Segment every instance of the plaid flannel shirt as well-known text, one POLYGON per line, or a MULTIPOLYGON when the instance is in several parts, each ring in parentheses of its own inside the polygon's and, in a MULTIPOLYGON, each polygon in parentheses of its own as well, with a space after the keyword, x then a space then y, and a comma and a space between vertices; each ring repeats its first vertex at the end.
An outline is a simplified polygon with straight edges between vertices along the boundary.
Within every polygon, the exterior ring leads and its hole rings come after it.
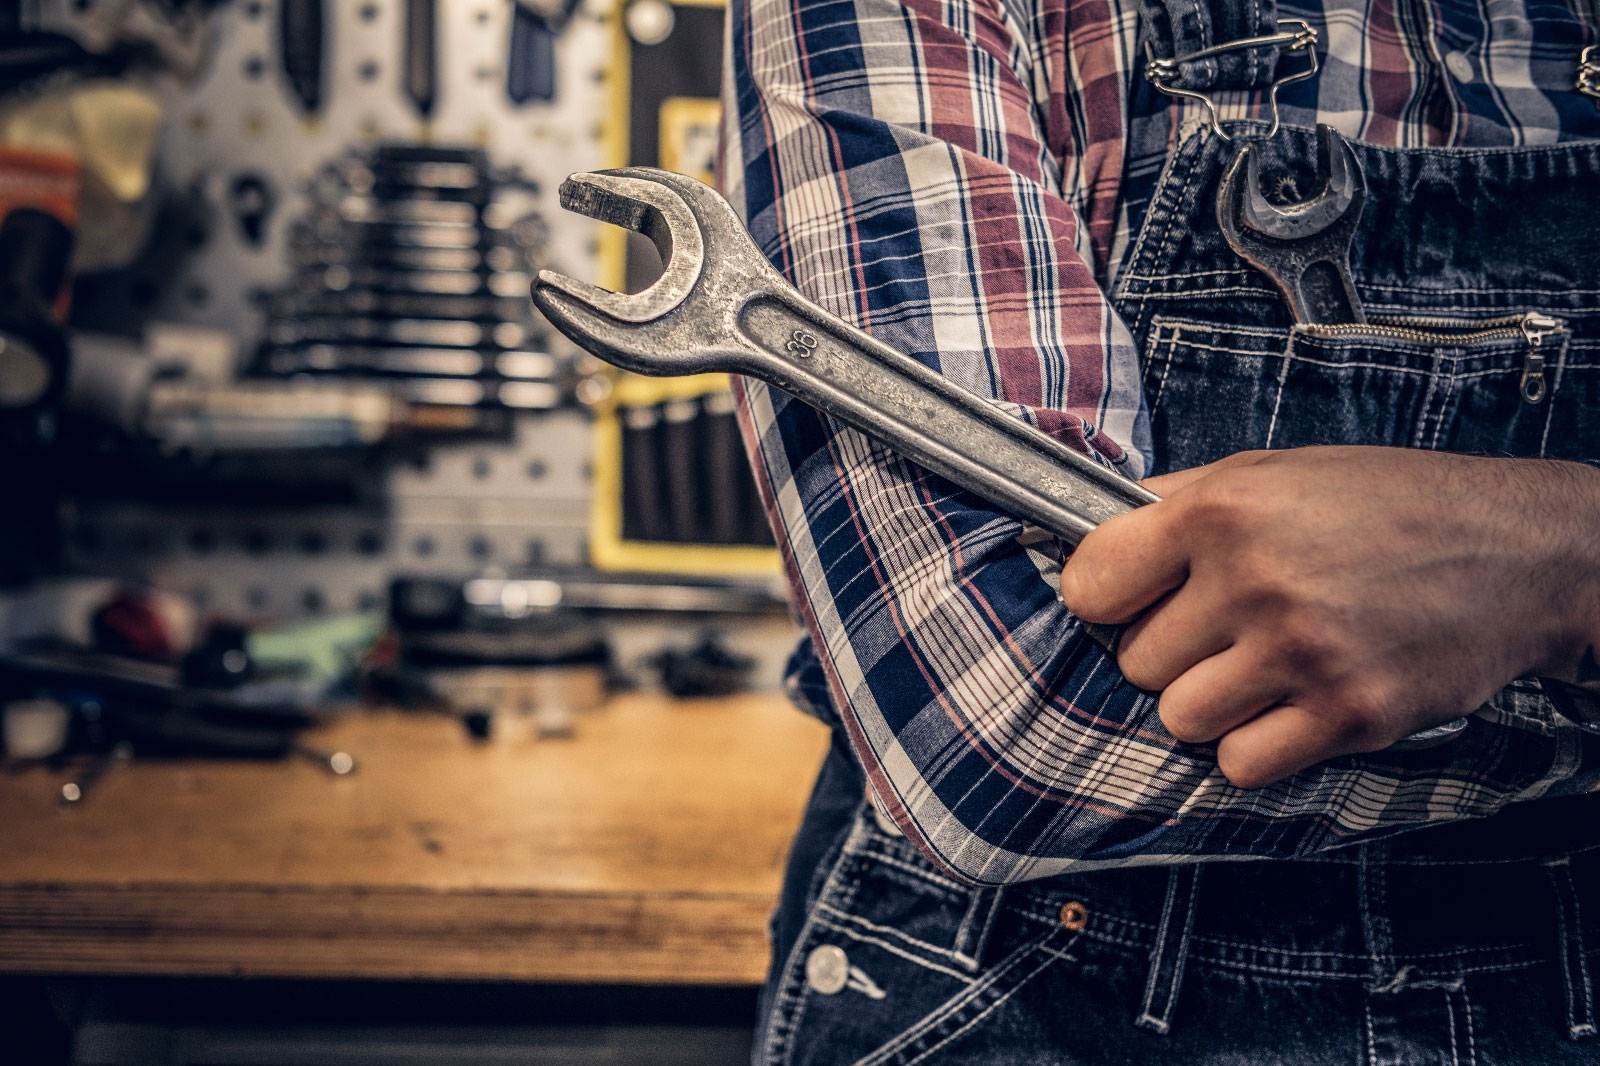
MULTIPOLYGON (((1001 883, 1051 875, 1079 865, 1301 855, 1400 828, 1488 814, 1516 800, 1587 789, 1599 759, 1580 728, 1550 713, 1535 684, 1513 685, 1483 713, 1489 725, 1439 749, 1338 759, 1261 790, 1237 790, 1218 773, 1212 746, 1177 743, 1160 725, 1154 697, 1132 687, 1056 596, 1060 554, 1014 519, 784 395, 754 381, 740 383, 742 427, 809 639, 795 659, 790 692, 825 716, 836 707, 878 803, 934 862, 975 883, 1001 883)), ((730 0, 725 63, 722 184, 769 259, 810 298, 961 385, 1133 478, 1147 473, 1149 444, 1135 345, 1105 296, 1179 127, 1201 111, 1152 92, 1139 75, 1136 9, 1116 0, 730 0)), ((1572 91, 1578 55, 1591 33, 1566 3, 1332 3, 1323 8, 1279 7, 1318 29, 1323 73, 1283 93, 1285 122, 1332 124, 1347 136, 1387 145, 1526 145, 1600 133, 1595 101, 1572 91)), ((1225 117, 1262 116, 1261 93, 1224 98, 1225 117)))

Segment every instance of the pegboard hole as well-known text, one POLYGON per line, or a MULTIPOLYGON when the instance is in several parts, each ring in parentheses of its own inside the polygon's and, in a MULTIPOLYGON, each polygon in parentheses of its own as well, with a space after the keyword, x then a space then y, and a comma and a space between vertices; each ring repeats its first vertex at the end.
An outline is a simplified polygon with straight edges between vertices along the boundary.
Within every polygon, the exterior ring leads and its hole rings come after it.
POLYGON ((359 65, 357 69, 357 75, 361 80, 370 82, 374 81, 378 78, 381 69, 379 64, 375 61, 371 60, 367 60, 359 65))
POLYGON ((528 541, 526 551, 528 563, 532 565, 539 565, 544 561, 546 554, 546 546, 542 540, 535 538, 528 541))
POLYGON ((420 557, 429 557, 434 553, 436 545, 431 537, 425 536, 418 536, 413 543, 413 553, 420 557))
POLYGON ((544 479, 548 473, 548 468, 544 461, 537 459, 533 459, 528 465, 527 470, 527 474, 530 480, 538 481, 544 479))
POLYGON ((187 541, 190 550, 197 554, 207 554, 215 550, 217 542, 216 534, 211 530, 203 527, 191 530, 188 536, 187 541))
POLYGON ((248 530, 243 534, 242 541, 244 549, 252 555, 264 555, 272 548, 272 540, 269 534, 264 530, 258 528, 248 530))
POLYGON ((357 595, 356 604, 359 611, 370 612, 379 610, 383 604, 383 595, 375 589, 361 589, 357 595))
POLYGON ((372 22, 376 20, 380 13, 380 8, 378 4, 374 3, 364 3, 359 9, 359 17, 364 21, 372 22))
POLYGON ((245 59, 242 65, 242 71, 245 78, 251 80, 259 80, 265 72, 266 68, 265 60, 260 55, 251 55, 245 59))
POLYGON ((319 531, 313 530, 308 530, 301 533, 298 539, 298 547, 303 554, 310 555, 320 554, 327 549, 327 537, 319 531))
POLYGON ((244 14, 249 19, 259 19, 263 13, 264 7, 261 0, 250 0, 244 6, 244 14))
POLYGON ((493 545, 488 539, 480 536, 472 538, 469 542, 468 547, 469 552, 473 558, 481 561, 490 558, 493 553, 493 545))
POLYGON ((269 594, 264 586, 251 586, 246 593, 246 603, 253 610, 264 610, 269 602, 269 594))
POLYGON ((323 592, 318 587, 308 587, 302 592, 301 603, 305 610, 312 613, 321 613, 326 605, 323 592))
POLYGON ((356 539, 356 548, 361 555, 374 556, 380 553, 383 547, 383 539, 379 533, 370 530, 360 533, 356 539))
POLYGON ((472 475, 478 480, 486 480, 492 475, 492 466, 488 459, 481 457, 474 460, 472 467, 472 475))

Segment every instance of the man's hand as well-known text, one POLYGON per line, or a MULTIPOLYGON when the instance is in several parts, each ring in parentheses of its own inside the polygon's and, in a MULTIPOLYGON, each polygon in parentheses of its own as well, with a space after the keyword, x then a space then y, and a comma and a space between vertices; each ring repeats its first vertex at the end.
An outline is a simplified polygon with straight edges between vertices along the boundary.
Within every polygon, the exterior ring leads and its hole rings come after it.
POLYGON ((1255 788, 1337 755, 1381 749, 1410 733, 1474 711, 1509 681, 1528 673, 1573 680, 1600 631, 1600 470, 1557 461, 1469 457, 1399 448, 1313 447, 1289 451, 1242 453, 1211 465, 1146 481, 1163 500, 1107 522, 1089 535, 1068 561, 1060 580, 1063 602, 1086 621, 1130 624, 1117 649, 1118 664, 1132 684, 1161 693, 1159 715, 1174 737, 1191 743, 1218 740, 1218 766, 1233 784, 1255 788))

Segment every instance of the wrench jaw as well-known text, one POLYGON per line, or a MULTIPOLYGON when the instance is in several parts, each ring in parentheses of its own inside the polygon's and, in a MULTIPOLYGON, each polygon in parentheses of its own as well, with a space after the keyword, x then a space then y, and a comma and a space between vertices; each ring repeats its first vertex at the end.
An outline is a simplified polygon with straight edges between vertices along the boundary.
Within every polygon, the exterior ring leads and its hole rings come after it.
POLYGON ((617 367, 647 376, 680 376, 728 369, 730 355, 707 346, 685 347, 679 337, 683 330, 676 328, 687 311, 680 307, 663 318, 645 322, 632 322, 608 312, 618 299, 632 300, 634 295, 613 293, 546 269, 535 280, 531 291, 535 305, 550 324, 579 346, 617 367))
POLYGON ((1260 192, 1260 145, 1242 143, 1228 162, 1217 192, 1218 223, 1231 248, 1244 260, 1262 271, 1283 294, 1294 322, 1320 324, 1359 324, 1367 321, 1349 270, 1350 249, 1366 198, 1367 186, 1353 150, 1331 127, 1318 126, 1318 168, 1323 187, 1312 198, 1290 205, 1274 205, 1260 192))
POLYGON ((635 167, 572 175, 561 185, 560 200, 564 208, 647 236, 656 247, 664 265, 660 278, 638 293, 616 293, 549 270, 541 271, 532 284, 532 300, 550 323, 578 345, 627 370, 654 376, 686 375, 727 368, 731 354, 710 343, 710 323, 723 311, 712 294, 714 276, 703 279, 708 255, 730 261, 757 251, 753 247, 721 249, 706 219, 716 222, 719 210, 732 225, 721 230, 743 234, 730 207, 710 189, 694 179, 649 168, 635 167))
POLYGON ((1348 214, 1358 218, 1365 198, 1365 183, 1351 148, 1330 126, 1318 126, 1318 175, 1324 179, 1322 188, 1312 197, 1294 204, 1279 206, 1268 201, 1261 190, 1261 154, 1254 143, 1240 145, 1239 154, 1246 162, 1246 178, 1243 191, 1242 214, 1247 225, 1256 232, 1283 241, 1302 240, 1316 235, 1336 225, 1348 214))

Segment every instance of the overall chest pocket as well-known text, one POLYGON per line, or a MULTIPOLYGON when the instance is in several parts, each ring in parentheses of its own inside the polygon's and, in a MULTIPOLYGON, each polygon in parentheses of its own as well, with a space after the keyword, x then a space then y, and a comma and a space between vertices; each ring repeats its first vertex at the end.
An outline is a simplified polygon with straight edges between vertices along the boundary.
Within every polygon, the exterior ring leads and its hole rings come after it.
MULTIPOLYGON (((1394 318, 1361 327, 1297 326, 1291 329, 1210 323, 1175 317, 1153 317, 1147 336, 1144 381, 1156 447, 1157 473, 1201 465, 1241 450, 1336 444, 1390 445, 1482 454, 1534 456, 1549 453, 1556 421, 1584 422, 1571 408, 1580 378, 1566 359, 1570 335, 1565 321, 1535 312, 1480 319, 1394 318)), ((1596 454, 1593 440, 1563 440, 1577 454, 1596 454)))

